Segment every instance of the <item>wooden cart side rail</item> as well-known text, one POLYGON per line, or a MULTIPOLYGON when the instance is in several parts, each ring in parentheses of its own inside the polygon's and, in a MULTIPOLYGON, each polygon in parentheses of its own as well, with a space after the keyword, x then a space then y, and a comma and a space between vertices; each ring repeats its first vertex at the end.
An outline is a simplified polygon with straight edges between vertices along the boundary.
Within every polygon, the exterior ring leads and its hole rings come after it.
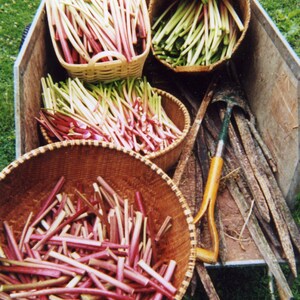
POLYGON ((40 89, 40 79, 34 81, 46 68, 41 57, 46 53, 38 53, 46 47, 45 43, 38 43, 38 40, 44 39, 45 25, 45 17, 44 0, 41 2, 32 22, 14 65, 14 95, 15 117, 16 145, 15 144, 16 157, 18 157, 27 151, 39 146, 38 141, 36 126, 34 119, 26 117, 26 115, 32 115, 32 112, 28 114, 24 113, 35 107, 39 108, 39 104, 40 98, 34 96, 41 94, 35 92, 34 89, 40 89), (40 56, 40 58, 33 64, 32 56, 40 56), (25 101, 28 94, 34 98, 29 97, 31 103, 29 108, 29 101, 25 101), (31 73, 32 69, 35 69, 34 74, 31 73), (39 60, 42 65, 37 64, 39 60), (29 144, 31 149, 27 148, 29 144), (30 131, 26 129, 30 127, 30 131))
POLYGON ((262 7, 257 0, 251 0, 252 15, 247 42, 252 46, 247 48, 245 59, 242 64, 243 70, 243 85, 247 94, 252 111, 256 117, 257 127, 264 141, 273 155, 278 168, 277 179, 281 189, 290 207, 294 205, 295 196, 300 192, 300 161, 299 157, 300 141, 300 130, 299 126, 300 112, 300 59, 279 31, 276 26, 262 7))

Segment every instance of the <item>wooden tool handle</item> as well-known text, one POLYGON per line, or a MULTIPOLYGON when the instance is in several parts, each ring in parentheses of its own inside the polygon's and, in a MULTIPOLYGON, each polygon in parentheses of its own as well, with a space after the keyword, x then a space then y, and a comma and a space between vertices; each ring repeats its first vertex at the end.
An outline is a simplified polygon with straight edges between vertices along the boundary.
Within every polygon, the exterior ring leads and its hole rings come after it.
POLYGON ((201 261, 212 264, 216 263, 218 259, 219 251, 219 239, 218 232, 216 226, 214 215, 215 201, 209 203, 208 212, 208 222, 210 234, 212 241, 212 250, 210 250, 202 248, 196 248, 196 258, 201 261))
POLYGON ((211 161, 208 177, 207 182, 205 188, 203 199, 201 206, 197 214, 194 219, 194 223, 197 223, 203 216, 206 211, 208 206, 210 202, 215 202, 216 200, 219 185, 221 174, 222 174, 223 160, 221 157, 213 157, 211 161))
POLYGON ((219 184, 222 172, 223 162, 223 158, 219 157, 212 158, 206 186, 205 188, 203 200, 200 208, 195 218, 194 219, 194 223, 196 223, 203 217, 204 213, 208 210, 208 222, 210 234, 212 241, 212 250, 205 249, 201 248, 197 248, 196 251, 197 259, 209 263, 216 263, 218 258, 219 248, 219 238, 216 226, 214 212, 217 196, 219 184))

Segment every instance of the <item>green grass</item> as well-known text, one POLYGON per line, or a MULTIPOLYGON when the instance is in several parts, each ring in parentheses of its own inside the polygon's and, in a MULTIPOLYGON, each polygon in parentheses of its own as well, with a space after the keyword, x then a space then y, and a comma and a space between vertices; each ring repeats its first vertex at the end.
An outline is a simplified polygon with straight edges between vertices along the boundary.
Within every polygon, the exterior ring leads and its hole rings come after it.
POLYGON ((260 0, 260 2, 265 9, 276 24, 279 29, 286 39, 290 44, 299 57, 300 55, 300 4, 299 0, 283 0, 279 1, 269 0, 260 0))
MULTIPOLYGON (((13 105, 13 64, 18 54, 22 33, 26 25, 30 23, 39 4, 38 0, 14 0, 12 1, 0 0, 0 59, 1 63, 0 72, 0 96, 1 94, 0 106, 0 170, 14 160, 15 154, 14 110, 13 105)), ((265 267, 252 267, 250 268, 229 268, 213 269, 209 270, 221 299, 271 299, 268 289, 268 275, 265 267)), ((299 0, 261 0, 262 4, 266 9, 297 54, 300 56, 300 47, 299 43, 300 39, 300 13, 299 0)), ((300 299, 300 281, 298 280, 293 283, 293 291, 296 299, 300 299)), ((300 225, 300 197, 299 195, 295 211, 295 218, 300 225)), ((197 298, 206 299, 202 288, 200 286, 197 298)), ((286 273, 288 277, 288 269, 286 273)))

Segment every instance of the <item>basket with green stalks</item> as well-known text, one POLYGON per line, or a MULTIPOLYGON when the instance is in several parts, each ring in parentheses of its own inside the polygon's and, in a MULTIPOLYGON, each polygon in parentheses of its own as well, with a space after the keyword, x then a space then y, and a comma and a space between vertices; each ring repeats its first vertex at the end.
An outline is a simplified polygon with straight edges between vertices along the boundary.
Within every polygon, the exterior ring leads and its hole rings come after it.
POLYGON ((211 71, 231 58, 237 50, 244 38, 248 28, 251 13, 249 1, 217 0, 193 0, 161 1, 151 0, 149 7, 152 32, 152 42, 151 46, 154 56, 163 64, 170 69, 176 72, 207 72, 211 71))

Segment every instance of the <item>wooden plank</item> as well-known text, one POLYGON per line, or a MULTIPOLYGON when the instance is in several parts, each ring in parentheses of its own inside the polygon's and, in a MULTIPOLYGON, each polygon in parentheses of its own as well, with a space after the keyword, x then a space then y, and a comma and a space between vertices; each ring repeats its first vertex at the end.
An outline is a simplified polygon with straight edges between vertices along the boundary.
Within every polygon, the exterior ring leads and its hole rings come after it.
POLYGON ((294 54, 289 50, 279 34, 275 30, 271 20, 267 21, 267 17, 264 13, 259 5, 256 1, 252 1, 253 18, 249 28, 247 42, 250 46, 243 67, 243 79, 244 87, 248 96, 252 111, 256 117, 258 128, 262 136, 264 141, 269 148, 277 164, 278 170, 277 178, 280 186, 289 204, 292 206, 295 194, 300 191, 300 182, 296 179, 300 177, 299 154, 299 138, 300 134, 299 121, 300 86, 299 88, 300 68, 299 59, 295 58, 294 54))
POLYGON ((57 64, 47 27, 46 15, 44 1, 42 1, 31 25, 30 29, 14 65, 14 88, 15 110, 16 147, 16 155, 17 157, 39 146, 41 142, 37 125, 34 117, 38 116, 41 104, 41 85, 40 81, 41 77, 46 75, 47 73, 61 70, 60 66, 57 64))
MULTIPOLYGON (((291 299, 293 296, 292 292, 282 271, 278 262, 278 261, 264 236, 263 232, 262 232, 258 222, 255 217, 251 215, 248 221, 248 228, 256 244, 263 256, 270 270, 275 278, 279 288, 282 293, 282 299, 291 299)), ((235 188, 234 184, 231 180, 228 185, 231 193, 236 200, 236 202, 245 220, 247 220, 248 216, 249 210, 248 204, 244 200, 242 194, 240 194, 237 188, 235 188)))
POLYGON ((36 116, 40 106, 40 99, 39 95, 40 89, 40 75, 45 72, 45 43, 39 42, 45 40, 45 14, 43 8, 43 4, 41 4, 33 21, 30 29, 19 54, 14 66, 15 113, 16 139, 16 155, 17 157, 27 151, 39 146, 38 134, 37 132, 36 123, 33 116, 36 116))

